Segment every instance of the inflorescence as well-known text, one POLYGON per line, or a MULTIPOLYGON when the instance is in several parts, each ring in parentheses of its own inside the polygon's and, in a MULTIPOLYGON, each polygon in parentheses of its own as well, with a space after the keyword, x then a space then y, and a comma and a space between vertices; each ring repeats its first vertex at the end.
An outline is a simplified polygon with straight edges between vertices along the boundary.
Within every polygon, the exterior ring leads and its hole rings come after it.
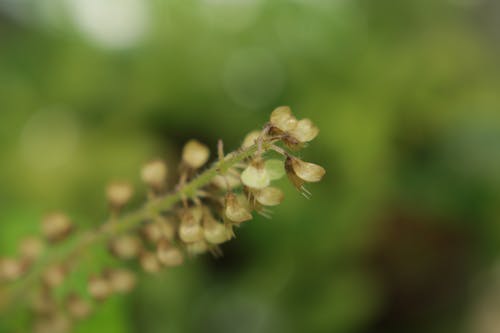
POLYGON ((318 135, 319 129, 308 119, 298 120, 288 107, 279 107, 272 112, 269 122, 259 131, 253 131, 246 136, 240 149, 228 154, 224 154, 223 145, 219 140, 216 162, 202 173, 198 172, 209 162, 210 148, 195 140, 188 141, 183 148, 177 185, 171 192, 167 187, 169 172, 166 162, 159 160, 151 161, 142 168, 140 177, 148 187, 148 198, 146 204, 132 213, 122 214, 123 210, 133 197, 134 191, 131 185, 125 182, 112 183, 105 189, 111 216, 105 223, 95 230, 77 232, 72 220, 65 214, 58 212, 46 216, 41 222, 41 235, 28 237, 20 241, 17 258, 0 258, 0 310, 13 305, 18 299, 26 299, 34 319, 34 332, 45 333, 69 332, 74 322, 89 317, 96 305, 114 294, 131 292, 136 284, 136 273, 128 268, 109 267, 89 276, 86 293, 68 290, 63 297, 56 291, 78 267, 79 258, 87 249, 100 243, 106 244, 111 254, 118 259, 116 263, 123 261, 136 261, 146 273, 156 273, 167 268, 182 265, 186 258, 208 252, 217 256, 221 254, 220 245, 234 238, 237 227, 253 218, 252 211, 269 217, 269 207, 278 205, 283 201, 284 193, 280 188, 272 186, 273 181, 287 175, 292 184, 307 198, 310 194, 303 184, 320 181, 326 172, 321 166, 301 160, 292 154, 303 148, 318 135))

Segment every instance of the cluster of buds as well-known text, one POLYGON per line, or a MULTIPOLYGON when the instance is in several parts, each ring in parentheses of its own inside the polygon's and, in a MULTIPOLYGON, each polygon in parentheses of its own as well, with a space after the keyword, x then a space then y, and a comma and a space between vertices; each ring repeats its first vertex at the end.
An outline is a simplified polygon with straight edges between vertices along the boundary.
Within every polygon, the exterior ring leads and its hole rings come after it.
MULTIPOLYGON (((242 224, 253 219, 253 212, 269 217, 269 208, 280 204, 284 198, 284 192, 272 183, 287 175, 292 184, 307 197, 311 194, 304 188, 305 183, 320 181, 326 172, 321 166, 301 160, 291 153, 303 148, 318 135, 319 129, 308 119, 297 120, 288 107, 279 107, 272 112, 269 122, 259 131, 254 131, 247 135, 239 149, 229 154, 224 154, 222 142, 218 145, 218 160, 204 172, 199 172, 208 162, 211 153, 207 145, 191 139, 183 148, 178 180, 173 192, 169 194, 167 183, 170 174, 166 163, 160 160, 154 160, 143 166, 139 176, 149 189, 148 203, 135 214, 120 216, 133 197, 134 189, 129 182, 113 182, 106 189, 106 197, 112 214, 107 222, 92 234, 77 238, 78 251, 72 251, 69 257, 50 261, 40 272, 37 296, 32 300, 32 307, 38 319, 34 332, 69 332, 74 322, 89 317, 95 304, 105 300, 114 294, 130 292, 136 284, 136 275, 130 270, 103 268, 102 273, 89 275, 86 296, 68 290, 63 301, 54 299, 55 292, 78 266, 78 260, 73 257, 97 240, 106 240, 109 251, 118 261, 135 261, 144 272, 152 274, 182 265, 188 258, 208 252, 214 255, 221 255, 220 246, 235 237, 235 233, 242 224)), ((21 259, 0 259, 0 279, 11 281, 19 279, 25 274, 45 249, 45 244, 55 245, 70 236, 75 229, 71 220, 65 214, 55 213, 46 217, 42 222, 42 232, 44 240, 32 237, 22 242, 19 250, 21 259)))

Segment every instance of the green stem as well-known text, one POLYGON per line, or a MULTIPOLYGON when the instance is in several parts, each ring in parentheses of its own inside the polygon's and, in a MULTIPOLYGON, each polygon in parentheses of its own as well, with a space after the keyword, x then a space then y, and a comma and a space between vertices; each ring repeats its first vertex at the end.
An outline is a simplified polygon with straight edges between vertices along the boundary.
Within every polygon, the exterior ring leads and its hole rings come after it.
POLYGON ((55 248, 42 257, 28 275, 15 284, 8 293, 10 296, 4 306, 9 307, 23 299, 39 280, 45 268, 53 264, 68 262, 73 255, 80 253, 90 246, 100 242, 106 241, 117 235, 134 229, 141 223, 162 212, 168 211, 184 197, 195 197, 198 190, 210 183, 216 175, 227 172, 230 168, 253 155, 258 149, 257 144, 246 149, 238 151, 233 155, 223 160, 218 162, 181 188, 175 192, 153 200, 148 202, 141 208, 118 219, 114 219, 105 223, 100 227, 94 230, 86 232, 59 247, 55 248))

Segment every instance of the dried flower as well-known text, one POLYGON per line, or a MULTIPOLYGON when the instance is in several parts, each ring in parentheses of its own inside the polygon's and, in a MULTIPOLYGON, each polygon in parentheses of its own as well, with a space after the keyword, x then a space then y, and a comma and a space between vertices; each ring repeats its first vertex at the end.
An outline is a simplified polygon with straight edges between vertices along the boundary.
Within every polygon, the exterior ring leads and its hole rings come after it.
POLYGON ((49 241, 54 242, 60 241, 67 237, 73 228, 72 224, 69 218, 65 214, 61 213, 52 213, 44 218, 42 222, 42 231, 44 235, 49 241))
POLYGON ((207 210, 204 215, 203 222, 204 236, 207 241, 212 244, 221 244, 227 241, 232 238, 232 230, 225 225, 216 221, 207 208, 207 210))
POLYGON ((271 180, 262 160, 258 160, 253 162, 245 169, 241 175, 241 179, 243 184, 253 189, 262 189, 269 186, 271 180))
POLYGON ((184 256, 182 252, 178 248, 174 246, 166 239, 163 239, 159 241, 157 249, 157 256, 160 262, 165 266, 169 267, 173 267, 181 265, 184 261, 184 256))
POLYGON ((305 182, 316 182, 320 181, 325 174, 325 169, 322 167, 313 163, 305 162, 297 158, 293 157, 288 157, 286 161, 286 166, 288 174, 292 173, 300 179, 305 182))
POLYGON ((43 281, 46 286, 50 288, 54 288, 57 287, 63 283, 66 277, 67 273, 67 271, 65 267, 61 265, 55 265, 48 267, 43 274, 43 281))
POLYGON ((15 259, 11 258, 2 258, 0 261, 0 281, 3 280, 12 281, 17 279, 23 275, 26 269, 24 263, 20 260, 15 259))
POLYGON ((45 246, 43 240, 38 237, 32 236, 33 237, 28 237, 22 240, 19 247, 19 251, 22 257, 23 258, 29 261, 35 260, 41 255, 44 250, 45 246))
POLYGON ((109 203, 111 207, 118 209, 122 207, 128 203, 131 199, 133 195, 133 190, 132 186, 128 183, 124 182, 115 182, 108 185, 106 189, 106 195, 109 203))
POLYGON ((278 205, 282 202, 284 198, 284 194, 280 189, 273 187, 269 187, 253 192, 253 194, 257 202, 264 206, 274 206, 278 205))
POLYGON ((191 255, 199 255, 204 253, 208 251, 208 244, 203 240, 201 241, 194 242, 192 243, 186 244, 186 251, 191 255))
POLYGON ((89 278, 87 288, 89 293, 94 299, 98 301, 102 301, 108 297, 109 297, 112 292, 112 289, 108 280, 102 276, 93 276, 89 278))
POLYGON ((79 296, 75 293, 71 293, 71 294, 67 296, 65 303, 65 307, 68 313, 72 318, 80 320, 87 318, 90 314, 92 310, 91 303, 79 296))
POLYGON ((168 170, 166 163, 160 160, 156 160, 148 163, 144 165, 141 171, 141 177, 142 181, 153 188, 158 190, 163 188, 165 184, 167 178, 168 170))
POLYGON ((297 126, 292 130, 291 130, 290 134, 300 142, 303 143, 309 142, 313 140, 319 133, 319 129, 313 123, 310 119, 303 119, 299 121, 298 120, 297 126))
POLYGON ((231 221, 235 223, 241 223, 252 219, 252 216, 248 209, 243 206, 237 196, 232 193, 227 193, 225 199, 225 214, 227 218, 231 221))
POLYGON ((188 166, 193 169, 197 169, 203 166, 207 162, 210 155, 210 151, 207 146, 195 140, 191 140, 186 143, 183 149, 182 155, 182 159, 184 163, 188 166))
POLYGON ((159 262, 155 253, 147 251, 145 251, 141 254, 140 258, 140 262, 141 266, 145 272, 150 273, 156 273, 160 271, 161 267, 159 262))
POLYGON ((136 278, 134 273, 128 270, 124 269, 114 269, 106 272, 107 279, 108 277, 109 284, 112 290, 117 293, 127 293, 131 291, 135 287, 136 283, 136 278))
POLYGON ((283 132, 288 132, 293 130, 297 125, 298 121, 293 115, 290 108, 287 106, 282 106, 275 109, 271 114, 270 121, 273 127, 283 132))
POLYGON ((203 229, 200 224, 201 216, 199 216, 199 210, 195 209, 186 210, 182 213, 181 218, 181 222, 179 228, 179 236, 182 241, 186 243, 196 242, 203 240, 203 229))
POLYGON ((250 147, 255 144, 257 139, 261 136, 261 131, 256 130, 251 132, 244 138, 244 140, 242 144, 242 148, 245 149, 250 147))
POLYGON ((117 237, 110 242, 110 251, 117 257, 123 259, 131 259, 137 257, 142 247, 141 242, 137 236, 129 235, 125 234, 117 237))

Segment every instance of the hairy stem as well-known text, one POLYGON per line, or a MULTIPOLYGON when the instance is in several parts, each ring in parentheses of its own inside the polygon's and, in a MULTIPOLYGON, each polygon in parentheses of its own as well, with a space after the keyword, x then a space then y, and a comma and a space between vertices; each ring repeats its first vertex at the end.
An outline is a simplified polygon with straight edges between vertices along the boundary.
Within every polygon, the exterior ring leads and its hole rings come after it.
MULTIPOLYGON (((81 253, 94 244, 107 241, 118 234, 133 230, 143 222, 163 212, 169 211, 172 207, 178 203, 184 198, 193 198, 199 190, 210 183, 216 175, 226 173, 229 169, 253 155, 259 148, 257 144, 246 149, 240 150, 217 162, 211 167, 173 193, 149 201, 143 206, 137 210, 127 214, 120 218, 114 218, 107 221, 100 227, 93 230, 82 233, 74 237, 70 240, 46 253, 36 264, 31 270, 29 274, 11 287, 8 291, 6 304, 2 304, 6 308, 11 307, 21 302, 40 279, 44 269, 53 264, 64 262, 70 262, 73 257, 81 253)), ((265 142, 263 147, 267 149, 269 144, 265 142)))

